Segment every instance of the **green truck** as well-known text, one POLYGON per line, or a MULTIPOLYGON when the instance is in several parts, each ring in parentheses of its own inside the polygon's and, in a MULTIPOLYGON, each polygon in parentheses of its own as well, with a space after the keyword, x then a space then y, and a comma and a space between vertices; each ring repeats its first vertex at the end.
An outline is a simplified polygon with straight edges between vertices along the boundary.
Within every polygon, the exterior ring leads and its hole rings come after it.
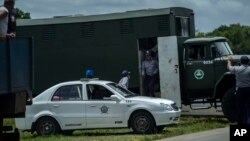
MULTIPOLYGON (((227 102, 232 94, 235 86, 235 80, 233 75, 227 72, 226 63, 227 56, 233 55, 225 37, 194 38, 195 34, 194 13, 191 9, 180 7, 171 7, 160 9, 150 9, 98 15, 82 16, 74 16, 56 17, 45 19, 17 20, 17 30, 18 36, 33 36, 35 45, 34 54, 34 91, 36 95, 51 86, 60 82, 79 79, 85 76, 85 70, 89 69, 93 69, 96 77, 117 82, 123 69, 131 70, 131 77, 129 85, 130 90, 144 95, 144 86, 141 75, 141 65, 144 58, 145 51, 150 50, 155 52, 155 56, 159 64, 159 75, 158 84, 156 88, 159 97, 171 99, 177 102, 180 108, 181 104, 192 105, 196 103, 209 103, 213 107, 217 107, 221 105, 225 114, 230 120, 234 120, 234 106, 227 102)), ((240 56, 235 56, 236 61, 240 56)))

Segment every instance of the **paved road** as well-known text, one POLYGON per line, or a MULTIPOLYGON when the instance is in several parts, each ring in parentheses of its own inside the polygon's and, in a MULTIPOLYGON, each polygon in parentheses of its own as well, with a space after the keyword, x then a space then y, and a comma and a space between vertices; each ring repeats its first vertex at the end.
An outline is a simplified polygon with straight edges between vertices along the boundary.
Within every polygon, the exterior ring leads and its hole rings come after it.
POLYGON ((207 131, 206 131, 190 134, 178 136, 170 138, 162 139, 157 141, 229 141, 229 127, 225 128, 216 129, 207 131))
MULTIPOLYGON (((223 128, 206 131, 190 134, 178 136, 175 137, 158 140, 159 141, 229 141, 229 127, 225 128, 223 128)), ((213 108, 198 110, 194 110, 192 109, 188 106, 182 106, 182 115, 194 115, 213 116, 222 116, 223 118, 223 114, 221 108, 216 108, 218 109, 213 108)), ((209 106, 209 104, 205 105, 201 104, 197 104, 193 107, 194 109, 196 108, 209 106)))

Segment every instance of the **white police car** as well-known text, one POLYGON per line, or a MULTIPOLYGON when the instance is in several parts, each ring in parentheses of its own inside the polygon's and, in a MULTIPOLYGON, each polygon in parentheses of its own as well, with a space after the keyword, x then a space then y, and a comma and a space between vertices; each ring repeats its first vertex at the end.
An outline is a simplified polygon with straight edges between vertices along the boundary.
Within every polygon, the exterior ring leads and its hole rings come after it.
POLYGON ((69 134, 78 129, 110 128, 127 127, 131 127, 135 133, 149 133, 155 131, 162 131, 165 126, 171 124, 175 124, 179 122, 180 112, 181 112, 173 101, 167 99, 138 96, 131 92, 122 88, 115 83, 109 81, 93 80, 86 80, 66 82, 58 84, 46 90, 33 99, 33 104, 26 107, 26 114, 25 118, 15 118, 16 127, 20 129, 33 132, 35 131, 40 135, 52 135, 60 132, 69 134))

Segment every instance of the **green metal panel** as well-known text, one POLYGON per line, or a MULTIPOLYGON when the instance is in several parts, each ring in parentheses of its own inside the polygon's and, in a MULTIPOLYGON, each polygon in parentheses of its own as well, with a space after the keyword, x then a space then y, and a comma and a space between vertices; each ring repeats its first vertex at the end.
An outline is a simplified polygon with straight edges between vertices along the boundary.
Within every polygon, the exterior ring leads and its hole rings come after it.
POLYGON ((0 94, 9 94, 22 91, 31 91, 33 86, 33 45, 32 38, 14 38, 16 39, 8 40, 0 42, 0 90, 0 94))

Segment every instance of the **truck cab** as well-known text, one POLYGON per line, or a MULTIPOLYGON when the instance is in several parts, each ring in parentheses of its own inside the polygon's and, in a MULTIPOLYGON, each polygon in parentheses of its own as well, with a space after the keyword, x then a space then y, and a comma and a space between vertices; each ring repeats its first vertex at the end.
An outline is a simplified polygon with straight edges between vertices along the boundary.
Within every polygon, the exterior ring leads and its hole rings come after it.
MULTIPOLYGON (((223 37, 207 37, 205 38, 195 38, 189 39, 184 42, 184 46, 183 75, 183 85, 184 89, 182 97, 184 103, 188 103, 197 99, 212 99, 216 98, 214 92, 216 84, 227 70, 226 66, 227 60, 227 56, 232 55, 233 54, 227 42, 227 39, 223 37)), ((222 97, 217 97, 220 98, 222 97)))
POLYGON ((227 65, 227 60, 230 55, 233 59, 233 65, 239 65, 241 55, 234 55, 229 46, 226 38, 222 37, 207 37, 205 38, 195 38, 189 39, 184 42, 183 61, 183 67, 182 88, 181 99, 183 104, 190 105, 197 103, 209 103, 216 108, 220 105, 225 116, 231 121, 236 121, 235 112, 236 108, 235 103, 235 83, 236 85, 235 75, 228 72, 227 65))

